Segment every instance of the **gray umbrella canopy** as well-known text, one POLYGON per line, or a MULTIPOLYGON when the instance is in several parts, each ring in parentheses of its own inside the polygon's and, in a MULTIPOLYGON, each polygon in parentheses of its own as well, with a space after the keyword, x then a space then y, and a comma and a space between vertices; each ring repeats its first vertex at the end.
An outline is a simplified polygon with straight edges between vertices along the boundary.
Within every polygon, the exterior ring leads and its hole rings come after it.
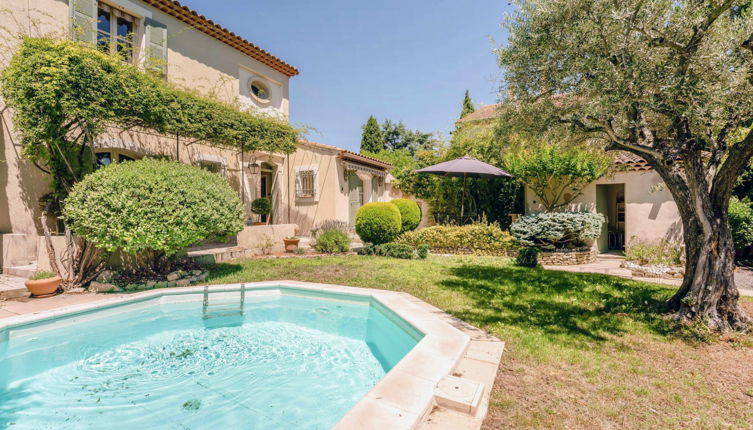
POLYGON ((464 203, 466 191, 466 181, 467 177, 490 179, 500 177, 512 177, 512 175, 505 171, 471 157, 466 156, 416 170, 417 173, 435 174, 447 177, 463 177, 463 187, 461 201, 461 224, 464 217, 464 203))
POLYGON ((453 177, 469 177, 489 179, 499 177, 513 177, 509 173, 496 167, 480 161, 474 158, 465 156, 445 162, 423 168, 415 171, 419 173, 425 173, 453 177))

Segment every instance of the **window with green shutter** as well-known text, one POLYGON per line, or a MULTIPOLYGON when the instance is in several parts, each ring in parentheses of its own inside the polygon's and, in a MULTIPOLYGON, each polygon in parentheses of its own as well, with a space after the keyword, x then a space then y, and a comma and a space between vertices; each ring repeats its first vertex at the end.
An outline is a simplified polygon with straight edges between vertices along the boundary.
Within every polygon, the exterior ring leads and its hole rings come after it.
POLYGON ((149 18, 145 18, 145 45, 146 49, 145 56, 145 69, 156 72, 166 77, 167 73, 167 27, 163 24, 149 18))
POLYGON ((98 0, 70 0, 70 21, 71 37, 75 40, 96 44, 97 32, 97 12, 98 0))

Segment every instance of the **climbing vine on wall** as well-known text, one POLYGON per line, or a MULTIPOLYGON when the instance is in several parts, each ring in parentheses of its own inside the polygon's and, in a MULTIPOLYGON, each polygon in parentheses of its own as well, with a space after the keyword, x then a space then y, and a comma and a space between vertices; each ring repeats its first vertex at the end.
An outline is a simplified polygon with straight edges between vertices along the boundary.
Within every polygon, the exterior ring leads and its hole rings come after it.
POLYGON ((180 136, 218 146, 287 153, 294 151, 300 132, 284 121, 240 110, 234 106, 173 86, 157 75, 146 73, 134 65, 125 63, 118 57, 102 53, 90 46, 73 41, 42 38, 25 38, 0 78, 1 93, 7 105, 12 108, 15 127, 20 132, 23 155, 52 177, 52 191, 47 199, 54 213, 70 190, 71 186, 93 170, 93 147, 95 138, 112 125, 124 128, 145 128, 168 136, 180 136))

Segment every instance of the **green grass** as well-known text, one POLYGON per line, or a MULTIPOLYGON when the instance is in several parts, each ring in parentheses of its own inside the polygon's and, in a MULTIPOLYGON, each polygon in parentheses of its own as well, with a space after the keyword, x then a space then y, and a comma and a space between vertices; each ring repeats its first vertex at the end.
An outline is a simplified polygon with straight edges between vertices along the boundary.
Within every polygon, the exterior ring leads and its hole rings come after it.
MULTIPOLYGON (((702 427, 735 426, 753 418, 752 408, 739 408, 733 400, 720 397, 714 384, 715 373, 706 371, 708 346, 691 342, 662 315, 664 302, 674 290, 655 284, 636 282, 603 275, 561 272, 514 267, 508 260, 490 257, 431 257, 424 261, 399 260, 380 257, 349 256, 306 259, 251 260, 214 266, 210 273, 210 283, 225 283, 288 279, 405 291, 507 341, 507 348, 493 393, 487 427, 625 427, 639 428, 647 425, 667 428, 677 426, 702 427)), ((731 354, 751 354, 744 340, 736 339, 736 346, 729 348, 731 354)), ((741 399, 750 399, 743 388, 739 390, 741 399)))

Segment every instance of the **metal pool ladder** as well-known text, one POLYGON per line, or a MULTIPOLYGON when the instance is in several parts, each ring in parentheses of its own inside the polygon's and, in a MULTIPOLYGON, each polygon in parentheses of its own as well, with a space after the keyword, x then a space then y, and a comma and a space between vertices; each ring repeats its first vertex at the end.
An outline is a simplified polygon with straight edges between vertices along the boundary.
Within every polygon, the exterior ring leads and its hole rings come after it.
POLYGON ((203 319, 207 319, 231 316, 244 316, 245 296, 246 289, 245 284, 241 284, 240 293, 240 299, 237 307, 231 304, 226 303, 214 304, 209 304, 209 286, 204 286, 203 297, 203 319))

